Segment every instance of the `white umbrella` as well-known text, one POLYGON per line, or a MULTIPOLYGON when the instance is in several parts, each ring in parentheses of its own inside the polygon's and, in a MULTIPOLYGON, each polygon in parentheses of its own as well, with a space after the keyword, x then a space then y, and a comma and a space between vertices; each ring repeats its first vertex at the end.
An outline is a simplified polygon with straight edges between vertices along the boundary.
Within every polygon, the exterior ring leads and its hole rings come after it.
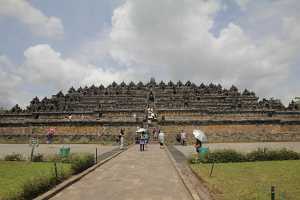
POLYGON ((195 138, 196 138, 202 142, 207 142, 208 141, 207 137, 203 131, 199 130, 193 130, 193 134, 195 138))
POLYGON ((148 131, 147 130, 143 128, 140 128, 135 132, 140 133, 148 131))

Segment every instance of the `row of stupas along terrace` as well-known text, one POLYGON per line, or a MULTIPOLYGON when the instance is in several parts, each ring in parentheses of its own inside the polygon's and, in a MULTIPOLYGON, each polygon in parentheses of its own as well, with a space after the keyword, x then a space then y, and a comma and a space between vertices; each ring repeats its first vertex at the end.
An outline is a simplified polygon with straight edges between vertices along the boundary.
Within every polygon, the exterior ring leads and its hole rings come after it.
POLYGON ((246 89, 239 91, 237 87, 233 86, 228 89, 224 88, 219 84, 197 85, 188 81, 183 84, 180 80, 176 83, 170 82, 166 83, 162 81, 157 84, 153 78, 147 84, 131 82, 127 84, 123 82, 119 84, 115 82, 106 87, 102 85, 75 89, 72 86, 66 94, 61 91, 49 98, 40 99, 35 97, 27 108, 23 110, 17 105, 0 116, 0 137, 8 138, 23 137, 32 133, 43 135, 50 128, 56 128, 56 136, 66 141, 80 140, 91 141, 110 139, 115 137, 121 128, 125 128, 128 137, 133 137, 137 126, 146 126, 150 128, 158 127, 165 132, 170 143, 175 139, 175 135, 183 129, 190 134, 194 128, 204 129, 212 142, 239 141, 279 141, 300 140, 300 106, 293 101, 286 107, 278 100, 272 98, 259 100, 255 93, 246 89), (157 118, 148 123, 147 114, 147 108, 152 108, 157 118))
POLYGON ((97 87, 93 85, 89 87, 75 89, 71 87, 66 95, 61 91, 54 95, 49 99, 46 97, 41 100, 37 97, 33 99, 27 109, 23 110, 17 105, 10 110, 11 113, 28 112, 55 112, 66 111, 70 112, 75 111, 95 111, 111 109, 113 110, 124 109, 144 109, 147 105, 151 104, 157 109, 196 109, 206 111, 216 111, 269 110, 281 111, 284 110, 296 110, 300 109, 293 101, 286 107, 282 104, 280 100, 271 98, 270 100, 265 99, 259 100, 255 93, 246 89, 241 92, 234 85, 229 89, 222 88, 221 84, 197 85, 188 81, 184 84, 180 81, 174 84, 172 81, 165 83, 163 81, 158 84, 153 80, 146 84, 130 82, 128 85, 124 82, 120 84, 114 82, 107 87, 101 85, 97 87))

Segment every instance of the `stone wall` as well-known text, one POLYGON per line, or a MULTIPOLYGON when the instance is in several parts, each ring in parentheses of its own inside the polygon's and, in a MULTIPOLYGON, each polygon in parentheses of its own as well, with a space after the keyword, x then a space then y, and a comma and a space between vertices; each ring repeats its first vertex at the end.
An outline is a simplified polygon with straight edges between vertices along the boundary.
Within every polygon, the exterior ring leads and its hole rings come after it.
MULTIPOLYGON (((166 140, 171 143, 175 142, 175 137, 182 129, 189 134, 189 142, 193 142, 192 131, 195 129, 201 129, 207 134, 210 142, 245 142, 268 141, 300 141, 300 121, 296 120, 284 121, 274 119, 272 120, 209 120, 195 121, 191 120, 187 121, 157 121, 150 129, 151 134, 154 126, 158 126, 166 135, 166 140)), ((93 120, 95 121, 43 121, 27 123, 0 124, 0 140, 9 139, 16 141, 18 137, 27 139, 32 133, 37 134, 44 141, 48 128, 55 128, 56 132, 55 135, 57 141, 64 142, 82 142, 80 143, 103 141, 110 141, 115 140, 120 131, 121 127, 125 129, 127 140, 132 141, 134 140, 135 133, 137 126, 141 127, 144 124, 136 122, 104 122, 93 120)))
POLYGON ((193 138, 192 133, 194 129, 199 129, 204 131, 207 135, 210 142, 255 142, 262 141, 260 142, 269 141, 300 141, 300 124, 291 125, 269 124, 243 124, 245 125, 237 124, 230 125, 175 125, 177 126, 171 125, 161 126, 161 128, 166 134, 167 140, 174 143, 176 133, 180 133, 182 129, 188 134, 189 142, 193 142, 193 138))
POLYGON ((18 140, 26 142, 32 133, 36 135, 40 138, 41 142, 45 142, 47 130, 51 128, 55 128, 55 140, 62 142, 86 143, 87 142, 113 141, 117 138, 121 128, 125 129, 126 139, 130 141, 133 141, 135 130, 136 132, 136 127, 141 124, 128 124, 130 125, 122 124, 100 124, 96 122, 94 123, 83 124, 79 123, 69 123, 61 123, 60 125, 54 124, 55 125, 45 124, 36 124, 25 127, 23 126, 16 127, 0 126, 0 141, 18 141, 18 140))
POLYGON ((162 110, 164 111, 159 111, 159 113, 160 119, 164 118, 166 120, 238 120, 236 121, 243 120, 253 120, 257 119, 262 120, 271 120, 275 119, 282 120, 300 120, 300 112, 274 112, 262 111, 258 111, 230 112, 207 112, 199 110, 162 110))

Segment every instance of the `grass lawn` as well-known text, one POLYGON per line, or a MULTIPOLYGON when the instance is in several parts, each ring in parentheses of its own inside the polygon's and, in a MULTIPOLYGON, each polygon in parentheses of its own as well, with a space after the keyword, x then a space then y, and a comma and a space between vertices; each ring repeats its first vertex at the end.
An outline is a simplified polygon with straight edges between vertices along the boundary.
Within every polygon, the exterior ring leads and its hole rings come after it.
MULTIPOLYGON (((42 176, 49 176, 49 177, 54 175, 54 164, 50 162, 37 162, 33 163, 29 162, 24 162, 4 161, 0 161, 0 199, 22 191, 23 184, 28 180, 35 177, 42 176)), ((70 164, 57 164, 57 168, 59 173, 63 170, 64 172, 69 173, 71 172, 70 164)))
POLYGON ((300 160, 295 160, 291 161, 269 161, 257 162, 235 163, 226 163, 216 164, 211 178, 209 175, 211 164, 191 164, 192 169, 206 182, 208 186, 216 195, 216 199, 233 200, 243 200, 270 199, 270 189, 273 184, 276 188, 276 199, 280 200, 279 196, 285 196, 284 200, 300 200, 300 160))

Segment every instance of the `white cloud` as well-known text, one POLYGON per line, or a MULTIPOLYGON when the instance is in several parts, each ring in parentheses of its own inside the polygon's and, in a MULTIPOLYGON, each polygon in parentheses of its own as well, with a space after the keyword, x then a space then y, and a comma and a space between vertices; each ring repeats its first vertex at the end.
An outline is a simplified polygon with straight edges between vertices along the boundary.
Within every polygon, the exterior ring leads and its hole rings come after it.
POLYGON ((18 76, 14 71, 14 67, 13 65, 8 58, 4 55, 0 55, 0 78, 1 82, 0 87, 0 107, 3 106, 8 106, 14 104, 18 101, 17 97, 21 97, 16 95, 16 90, 17 86, 21 83, 21 77, 18 76))
POLYGON ((88 64, 83 64, 71 58, 63 58, 60 53, 52 49, 49 45, 45 44, 41 44, 29 48, 24 52, 25 60, 22 66, 21 72, 31 76, 26 76, 26 80, 31 83, 37 83, 46 85, 51 84, 57 89, 67 89, 71 86, 90 85, 94 83, 101 83, 108 84, 115 80, 120 80, 125 79, 125 77, 130 71, 122 71, 104 70, 101 68, 94 65, 88 64))
POLYGON ((239 5, 242 10, 246 10, 247 8, 247 6, 250 1, 251 0, 235 0, 238 5, 239 5))
MULTIPOLYGON (((46 44, 29 47, 24 53, 24 62, 13 70, 7 70, 9 66, 14 66, 6 59, 0 59, 0 67, 2 72, 1 81, 10 76, 15 77, 16 86, 11 86, 12 90, 22 85, 26 85, 30 88, 39 87, 45 87, 48 92, 50 87, 53 92, 68 88, 72 85, 77 86, 89 84, 108 84, 113 81, 148 80, 152 75, 158 80, 190 80, 197 83, 204 82, 222 83, 226 88, 234 84, 241 88, 248 88, 257 92, 260 97, 273 97, 283 99, 285 103, 294 96, 299 96, 299 82, 295 77, 295 69, 300 62, 298 55, 300 48, 300 34, 299 17, 296 0, 264 2, 265 8, 248 1, 243 11, 243 16, 234 21, 230 21, 217 35, 211 33, 217 14, 224 7, 219 0, 206 1, 202 0, 163 0, 155 2, 147 0, 127 0, 115 10, 112 17, 112 28, 108 29, 95 40, 91 40, 70 57, 65 57, 46 44), (293 85, 289 82, 293 77, 293 85)), ((45 91, 39 93, 45 95, 45 91)), ((0 92, 0 97, 4 94, 0 92)))
MULTIPOLYGON (((112 19, 112 29, 110 35, 110 52, 113 58, 130 67, 151 66, 151 70, 156 67, 168 72, 168 78, 185 80, 190 79, 197 82, 220 82, 228 86, 232 84, 253 89, 261 96, 272 96, 284 98, 288 95, 283 91, 277 91, 277 88, 288 87, 287 82, 291 71, 290 66, 295 60, 295 56, 299 49, 299 19, 293 18, 284 20, 275 32, 258 38, 254 38, 246 32, 240 24, 231 21, 226 28, 220 31, 220 35, 216 37, 210 31, 214 24, 215 16, 222 8, 219 1, 178 0, 174 1, 161 1, 154 3, 147 0, 127 0, 124 4, 115 10, 112 19), (285 35, 280 33, 289 33, 285 35)), ((280 12, 278 5, 270 3, 269 7, 273 8, 273 13, 280 12)), ((247 13, 248 1, 238 1, 247 13)), ((296 1, 289 1, 286 9, 293 6, 296 1)), ((260 9, 256 12, 263 13, 260 9)), ((285 16, 284 12, 279 16, 285 16)))
POLYGON ((47 16, 39 10, 31 5, 29 1, 23 0, 1 0, 0 7, 0 16, 4 16, 16 18, 16 19, 29 26, 30 30, 37 35, 44 36, 52 38, 59 38, 63 37, 64 32, 64 28, 60 19, 56 17, 51 16, 47 16))
POLYGON ((25 58, 23 63, 18 66, 14 66, 6 57, 2 56, 0 58, 0 77, 1 83, 3 82, 0 87, 0 96, 2 100, 0 104, 5 106, 12 105, 16 102, 18 102, 23 106, 27 105, 31 98, 35 95, 42 97, 47 94, 49 94, 49 90, 56 92, 60 90, 66 91, 72 86, 78 87, 81 86, 96 84, 96 85, 103 84, 107 85, 116 80, 123 80, 127 81, 131 79, 130 74, 133 73, 129 70, 119 71, 109 70, 105 70, 94 65, 89 65, 83 64, 71 58, 63 58, 60 53, 55 51, 48 44, 39 44, 41 45, 32 46, 25 50, 24 55, 25 58), (38 93, 27 95, 28 91, 36 87, 45 89, 38 93), (25 89, 22 94, 15 92, 17 91, 21 91, 25 89))

